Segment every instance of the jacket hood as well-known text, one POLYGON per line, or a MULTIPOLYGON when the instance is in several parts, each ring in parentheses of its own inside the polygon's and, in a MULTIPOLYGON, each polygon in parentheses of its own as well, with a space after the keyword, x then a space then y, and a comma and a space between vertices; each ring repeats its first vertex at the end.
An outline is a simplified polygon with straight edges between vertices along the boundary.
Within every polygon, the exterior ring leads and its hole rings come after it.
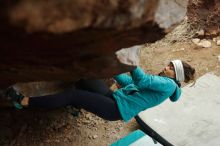
POLYGON ((182 91, 180 90, 182 89, 177 86, 174 92, 169 98, 172 102, 173 102, 177 101, 180 97, 182 91))

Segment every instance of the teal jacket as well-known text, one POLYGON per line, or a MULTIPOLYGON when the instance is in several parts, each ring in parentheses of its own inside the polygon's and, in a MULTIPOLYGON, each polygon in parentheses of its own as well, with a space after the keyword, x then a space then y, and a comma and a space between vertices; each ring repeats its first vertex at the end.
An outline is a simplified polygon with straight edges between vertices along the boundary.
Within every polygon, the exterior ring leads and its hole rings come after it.
POLYGON ((174 102, 178 100, 181 94, 181 90, 172 78, 164 77, 155 75, 145 74, 143 70, 139 67, 138 67, 131 71, 131 76, 127 75, 126 73, 115 76, 114 78, 117 82, 122 88, 121 88, 117 90, 113 93, 113 97, 115 98, 120 112, 124 121, 128 121, 135 116, 140 112, 144 110, 155 106, 161 103, 168 98, 172 101, 174 102))

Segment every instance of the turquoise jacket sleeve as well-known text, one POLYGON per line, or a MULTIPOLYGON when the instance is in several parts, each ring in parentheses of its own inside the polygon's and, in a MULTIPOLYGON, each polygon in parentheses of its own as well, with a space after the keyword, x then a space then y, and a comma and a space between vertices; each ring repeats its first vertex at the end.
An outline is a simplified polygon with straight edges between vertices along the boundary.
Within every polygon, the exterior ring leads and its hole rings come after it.
POLYGON ((137 67, 135 70, 131 71, 131 76, 133 81, 136 86, 138 86, 139 89, 150 89, 156 91, 164 91, 169 90, 170 87, 168 86, 171 85, 167 83, 169 83, 167 78, 154 75, 146 74, 145 73, 140 67, 137 67))
POLYGON ((114 77, 114 78, 121 87, 124 87, 128 85, 133 83, 133 81, 131 77, 132 76, 130 76, 125 73, 118 75, 114 77))

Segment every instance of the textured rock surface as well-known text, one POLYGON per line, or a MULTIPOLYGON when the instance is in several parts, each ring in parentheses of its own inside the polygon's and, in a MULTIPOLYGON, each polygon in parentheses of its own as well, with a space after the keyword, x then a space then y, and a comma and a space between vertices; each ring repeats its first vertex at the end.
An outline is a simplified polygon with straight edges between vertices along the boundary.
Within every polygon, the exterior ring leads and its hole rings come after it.
POLYGON ((139 63, 140 49, 144 47, 144 45, 136 45, 128 48, 124 48, 116 52, 116 55, 119 61, 124 64, 139 66, 140 65, 139 63))
POLYGON ((1 45, 0 56, 0 77, 1 79, 0 88, 8 86, 17 82, 46 81, 74 81, 80 78, 102 78, 111 77, 116 74, 123 72, 129 71, 130 67, 120 63, 116 57, 115 52, 122 48, 126 48, 131 46, 148 42, 153 42, 159 39, 163 36, 162 30, 155 25, 145 22, 152 21, 157 4, 157 1, 148 0, 140 1, 136 1, 132 0, 126 1, 119 0, 115 1, 111 0, 103 0, 99 2, 83 0, 82 1, 70 0, 60 1, 32 1, 26 0, 14 1, 2 1, 0 17, 1 22, 0 27, 0 41, 1 45), (138 27, 144 24, 144 27, 138 27))
POLYGON ((103 28, 116 28, 120 29, 136 27, 140 26, 154 19, 154 13, 157 6, 158 0, 126 0, 128 1, 120 0, 102 0, 98 1, 80 0, 60 0, 52 1, 54 0, 47 1, 41 0, 37 1, 33 0, 21 0, 15 4, 11 7, 9 13, 10 19, 13 24, 25 24, 25 29, 32 32, 35 31, 47 31, 55 33, 59 33, 68 32, 79 29, 88 27, 103 28))
POLYGON ((25 24, 25 29, 31 32, 36 31, 47 31, 55 33, 59 33, 68 32, 79 29, 88 27, 99 28, 111 28, 124 29, 136 27, 143 25, 147 22, 152 21, 156 22, 161 26, 159 27, 168 28, 174 24, 178 23, 183 19, 186 14, 186 9, 188 0, 130 0, 126 1, 120 0, 107 0, 93 1, 83 0, 79 1, 75 0, 67 0, 63 1, 59 0, 53 1, 45 1, 21 0, 12 7, 11 8, 9 14, 11 22, 15 24, 25 24))
POLYGON ((136 44, 142 44, 146 42, 153 42, 165 35, 160 31, 162 30, 155 26, 156 27, 134 29, 127 31, 103 30, 83 30, 67 34, 58 35, 43 33, 37 33, 29 34, 11 27, 0 28, 0 42, 1 46, 0 55, 0 88, 9 86, 17 82, 46 81, 74 81, 80 78, 107 78, 120 73, 129 71, 130 67, 119 62, 115 54, 118 49, 129 47, 136 44))
POLYGON ((188 0, 160 0, 158 6, 158 7, 155 14, 155 21, 158 23, 160 27, 164 28, 168 28, 175 24, 177 24, 181 21, 183 20, 186 15, 187 8, 187 4, 188 0))
POLYGON ((189 2, 187 10, 187 15, 190 22, 194 29, 204 29, 205 31, 205 35, 215 36, 220 34, 220 8, 220 1, 218 0, 189 0, 189 2))
MULTIPOLYGON (((159 14, 164 14, 169 21, 163 24, 165 27, 177 21, 170 21, 184 16, 186 1, 162 1, 143 0, 137 1, 133 0, 125 1, 119 0, 115 1, 111 0, 103 0, 99 3, 94 1, 88 1, 84 0, 80 1, 61 0, 55 1, 31 1, 27 0, 13 1, 11 0, 2 2, 0 11, 1 21, 0 27, 1 37, 0 41, 1 45, 0 60, 0 76, 1 80, 0 87, 6 87, 16 82, 44 81, 47 80, 54 81, 58 80, 73 81, 79 78, 97 78, 108 77, 129 70, 129 67, 119 63, 114 53, 120 49, 147 42, 152 42, 159 39, 158 35, 161 31, 157 28, 155 30, 153 25, 148 26, 149 29, 142 28, 138 29, 133 29, 132 33, 136 31, 141 32, 146 35, 151 35, 147 38, 139 38, 127 31, 121 32, 117 29, 125 29, 140 26, 154 20, 154 16, 159 18, 159 14), (21 26, 18 28, 9 26, 7 22, 8 18, 5 17, 9 15, 9 19, 13 26, 21 26), (112 30, 100 30, 100 28, 116 28, 118 31, 112 30), (62 33, 64 34, 51 34, 45 32, 62 33), (80 31, 75 31, 83 28, 88 28, 80 31), (90 28, 99 28, 95 31, 90 28), (26 33, 26 30, 35 33, 26 33)), ((201 27, 205 34, 208 34, 212 28, 216 28, 214 32, 218 33, 219 23, 219 8, 218 10, 219 1, 214 1, 201 0, 197 1, 189 1, 188 12, 189 21, 193 26, 197 24, 201 27)))

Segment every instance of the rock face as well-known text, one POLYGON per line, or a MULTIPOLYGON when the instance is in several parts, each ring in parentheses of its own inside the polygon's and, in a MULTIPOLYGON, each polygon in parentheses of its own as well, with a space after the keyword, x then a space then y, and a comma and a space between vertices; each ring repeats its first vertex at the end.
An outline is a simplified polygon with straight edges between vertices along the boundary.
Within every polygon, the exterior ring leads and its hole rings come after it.
POLYGON ((46 31, 56 33, 61 33, 68 32, 76 30, 83 28, 91 27, 96 28, 114 28, 121 29, 137 27, 143 25, 147 22, 154 20, 154 14, 157 7, 158 0, 126 0, 128 1, 120 0, 102 0, 98 1, 80 0, 58 0, 54 1, 52 0, 48 1, 40 0, 37 1, 33 0, 21 0, 11 6, 9 11, 10 21, 14 24, 25 24, 25 29, 31 32, 42 31, 46 31))
MULTIPOLYGON (((1 46, 0 61, 0 80, 1 78, 0 87, 6 87, 17 82, 44 81, 74 81, 80 78, 101 78, 112 77, 112 76, 120 73, 129 71, 131 69, 129 65, 121 64, 117 59, 115 52, 119 49, 119 45, 115 45, 117 42, 117 40, 111 39, 112 36, 100 38, 100 36, 94 36, 87 38, 85 38, 88 31, 83 34, 77 33, 77 34, 53 35, 44 33, 36 34, 27 34, 24 32, 16 33, 16 36, 12 35, 12 31, 7 30, 1 31, 3 35, 0 35, 1 39, 0 42, 1 46)), ((89 35, 92 35, 91 31, 89 35)))
POLYGON ((130 65, 135 66, 140 66, 140 62, 139 64, 140 60, 139 61, 140 54, 140 50, 145 46, 143 45, 136 45, 134 46, 133 46, 129 48, 124 48, 116 52, 116 55, 118 59, 121 63, 130 65))
POLYGON ((153 42, 159 39, 164 35, 161 29, 151 23, 146 23, 153 20, 155 10, 157 6, 157 1, 151 0, 138 1, 132 0, 127 1, 117 0, 103 0, 99 2, 83 0, 82 1, 70 0, 44 1, 24 0, 16 1, 10 0, 1 2, 0 17, 1 22, 0 27, 0 42, 1 46, 0 55, 0 88, 4 88, 17 82, 48 81, 74 81, 80 78, 107 78, 120 73, 129 71, 132 67, 121 63, 117 59, 115 52, 120 49, 147 42, 153 42), (148 37, 139 38, 139 34, 143 34, 148 37), (135 28, 145 24, 145 26, 138 29, 135 28))
POLYGON ((158 4, 158 7, 155 13, 155 20, 159 25, 160 27, 164 28, 168 28, 175 24, 177 24, 181 21, 183 20, 186 15, 187 8, 187 4, 188 0, 160 0, 158 4))
POLYGON ((126 1, 120 0, 103 0, 97 1, 79 0, 67 0, 45 1, 41 0, 37 1, 31 0, 20 0, 19 2, 10 7, 9 16, 11 23, 15 25, 19 25, 24 24, 27 31, 31 32, 42 31, 46 31, 54 33, 62 33, 69 32, 80 29, 89 27, 96 28, 110 28, 125 29, 137 27, 141 26, 146 24, 146 22, 153 21, 157 22, 162 28, 168 28, 174 24, 178 23, 183 19, 186 14, 186 9, 188 0, 130 0, 126 1))
MULTIPOLYGON (((163 36, 162 32, 159 28, 152 25, 157 19, 161 26, 166 28, 179 21, 184 17, 186 1, 174 0, 170 1, 140 0, 130 0, 126 1, 120 0, 102 0, 98 1, 78 0, 64 0, 49 1, 41 0, 37 1, 31 0, 21 0, 17 1, 11 0, 0 1, 0 42, 1 46, 0 53, 0 87, 6 87, 17 82, 44 81, 55 81, 59 80, 68 81, 73 81, 80 78, 100 78, 109 77, 122 72, 129 71, 130 67, 118 61, 115 52, 122 48, 126 48, 148 42, 153 42, 159 39, 163 36), (146 35, 151 34, 146 38, 138 38, 134 32, 141 32, 146 35), (147 24, 151 24, 144 28, 136 29, 136 28, 147 24), (112 35, 106 35, 106 31, 110 29, 114 30, 109 32, 112 35), (165 15, 166 20, 162 20, 165 15), (128 32, 134 29, 132 33, 128 32), (123 34, 122 30, 127 32, 123 34)), ((205 35, 209 33, 219 34, 219 0, 200 0, 196 1, 190 0, 187 8, 188 12, 189 22, 195 27, 197 26, 204 30, 205 35)))
POLYGON ((220 1, 218 0, 189 0, 189 3, 187 9, 187 14, 190 24, 191 22, 192 27, 197 29, 201 29, 205 30, 205 35, 214 36, 219 35, 220 33, 220 8, 220 1))

